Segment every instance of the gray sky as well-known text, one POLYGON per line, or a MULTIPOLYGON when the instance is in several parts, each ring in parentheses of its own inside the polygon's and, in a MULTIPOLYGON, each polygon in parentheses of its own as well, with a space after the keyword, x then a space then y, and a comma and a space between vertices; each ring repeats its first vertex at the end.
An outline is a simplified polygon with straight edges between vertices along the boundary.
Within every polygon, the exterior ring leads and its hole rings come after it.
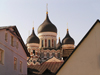
MULTIPOLYGON (((71 36, 75 41, 75 45, 77 45, 87 32, 95 22, 98 19, 100 19, 100 0, 0 0, 0 26, 3 26, 16 25, 25 43, 26 43, 26 39, 27 39, 29 35, 29 30, 31 35, 31 33, 33 25, 33 20, 34 22, 35 33, 37 34, 37 30, 40 24, 41 25, 45 19, 46 15, 46 5, 48 2, 48 14, 51 21, 57 28, 58 29, 58 33, 60 32, 61 41, 63 39, 66 33, 67 26, 67 22, 68 24, 69 32, 71 36)), ((58 39, 58 36, 57 37, 58 39)))

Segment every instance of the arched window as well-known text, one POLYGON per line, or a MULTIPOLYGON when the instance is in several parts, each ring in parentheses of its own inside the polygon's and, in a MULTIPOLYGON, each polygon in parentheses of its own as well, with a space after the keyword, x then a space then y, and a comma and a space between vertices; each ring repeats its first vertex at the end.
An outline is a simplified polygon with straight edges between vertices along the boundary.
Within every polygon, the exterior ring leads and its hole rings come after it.
POLYGON ((48 40, 48 47, 50 47, 50 40, 48 40))
POLYGON ((60 53, 58 53, 58 58, 60 58, 60 53))
POLYGON ((42 58, 44 58, 44 53, 41 53, 40 56, 42 58))
POLYGON ((53 43, 54 40, 52 38, 52 47, 54 47, 54 41, 53 43))
POLYGON ((52 53, 52 57, 55 57, 55 53, 52 53))
POLYGON ((56 47, 56 41, 54 39, 54 47, 56 47))
POLYGON ((47 39, 45 39, 45 47, 47 47, 47 39))
POLYGON ((47 53, 47 58, 49 58, 49 53, 47 53))
POLYGON ((33 50, 33 54, 35 55, 35 50, 33 50))
POLYGON ((43 39, 42 41, 42 48, 43 46, 43 39))

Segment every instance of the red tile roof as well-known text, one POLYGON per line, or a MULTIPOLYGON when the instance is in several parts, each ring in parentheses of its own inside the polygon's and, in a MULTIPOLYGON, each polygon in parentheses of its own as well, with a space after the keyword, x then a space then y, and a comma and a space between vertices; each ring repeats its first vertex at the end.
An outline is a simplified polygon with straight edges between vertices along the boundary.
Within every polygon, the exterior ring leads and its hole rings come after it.
POLYGON ((28 68, 35 69, 39 71, 40 72, 34 72, 33 70, 33 73, 37 74, 41 74, 47 69, 49 69, 52 73, 56 73, 56 72, 63 63, 64 62, 45 62, 40 65, 28 65, 28 68))

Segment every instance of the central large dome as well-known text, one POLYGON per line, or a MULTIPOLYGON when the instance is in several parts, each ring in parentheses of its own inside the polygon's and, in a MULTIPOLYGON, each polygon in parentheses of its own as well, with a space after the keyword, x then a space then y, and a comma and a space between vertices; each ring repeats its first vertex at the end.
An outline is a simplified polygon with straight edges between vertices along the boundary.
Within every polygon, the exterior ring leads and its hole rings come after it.
POLYGON ((57 29, 55 25, 51 23, 50 19, 49 21, 48 12, 46 15, 46 18, 44 22, 39 26, 38 30, 38 34, 42 32, 53 32, 57 33, 57 29))

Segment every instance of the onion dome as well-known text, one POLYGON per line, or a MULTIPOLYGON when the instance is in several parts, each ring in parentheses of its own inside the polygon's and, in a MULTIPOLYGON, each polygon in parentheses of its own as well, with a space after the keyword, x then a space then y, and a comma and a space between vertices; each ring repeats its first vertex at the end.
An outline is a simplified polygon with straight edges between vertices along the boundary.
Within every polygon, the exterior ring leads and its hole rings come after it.
POLYGON ((34 29, 33 27, 32 33, 27 39, 27 44, 30 43, 38 43, 39 45, 39 39, 35 34, 34 29))
POLYGON ((73 39, 69 34, 69 32, 67 28, 67 33, 63 40, 62 39, 62 44, 73 44, 74 46, 74 40, 73 39))
POLYGON ((50 22, 52 21, 50 21, 48 16, 48 12, 46 12, 46 18, 44 22, 39 26, 38 30, 38 34, 42 32, 53 32, 57 33, 57 29, 55 25, 50 22))
POLYGON ((56 49, 60 49, 62 45, 61 40, 60 42, 60 38, 59 36, 59 41, 57 45, 56 49))

